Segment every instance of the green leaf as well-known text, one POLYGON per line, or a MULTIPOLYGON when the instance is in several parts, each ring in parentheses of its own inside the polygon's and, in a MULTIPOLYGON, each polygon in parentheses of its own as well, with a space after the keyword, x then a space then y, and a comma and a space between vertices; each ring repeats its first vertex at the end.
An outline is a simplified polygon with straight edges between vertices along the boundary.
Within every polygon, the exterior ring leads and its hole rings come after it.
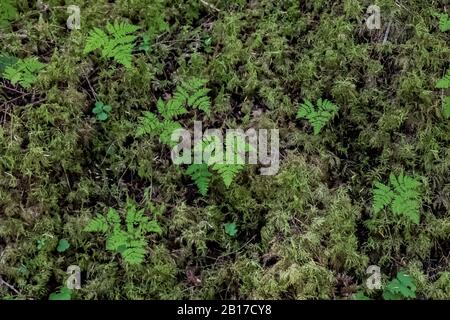
POLYGON ((444 98, 443 110, 443 114, 446 119, 449 119, 450 117, 450 96, 448 96, 444 98))
POLYGON ((95 114, 101 114, 99 113, 103 112, 103 108, 104 104, 102 102, 98 101, 95 104, 95 106, 92 111, 95 114))
POLYGON ((220 175, 221 176, 226 187, 229 188, 229 187, 235 178, 238 173, 242 170, 243 170, 244 166, 239 164, 223 164, 217 163, 213 165, 213 169, 217 171, 220 175))
POLYGON ((113 108, 109 105, 104 105, 103 107, 103 111, 107 113, 109 113, 112 109, 113 108))
POLYGON ((305 100, 303 104, 300 105, 297 114, 297 119, 303 118, 307 120, 312 126, 314 131, 314 135, 318 135, 322 129, 338 112, 338 107, 328 100, 322 100, 321 98, 317 100, 317 109, 309 100, 305 100))
POLYGON ((122 22, 114 22, 114 24, 108 23, 105 29, 108 31, 109 35, 99 28, 94 28, 94 30, 90 32, 84 50, 84 54, 100 49, 102 58, 107 59, 111 58, 118 63, 121 64, 127 68, 131 68, 132 55, 132 51, 134 47, 134 43, 137 38, 133 33, 137 31, 140 27, 122 22))
POLYGON ((31 58, 19 59, 15 64, 7 67, 6 68, 3 74, 4 77, 10 81, 14 85, 18 83, 25 88, 30 88, 32 84, 36 83, 38 72, 43 69, 45 65, 39 62, 37 58, 33 57, 31 58))
POLYGON ((443 77, 442 79, 438 80, 438 82, 436 84, 436 88, 441 89, 446 89, 450 88, 450 68, 443 77))
POLYGON ((61 239, 58 244, 57 249, 57 251, 61 253, 65 251, 70 248, 70 243, 65 239, 61 239))
POLYGON ((224 225, 225 231, 228 235, 233 237, 237 234, 237 230, 236 223, 232 222, 231 223, 227 223, 224 225))
POLYGON ((96 115, 96 119, 100 121, 104 121, 108 119, 108 114, 104 112, 102 112, 96 115))
POLYGON ((439 27, 441 32, 445 32, 450 30, 450 19, 448 15, 449 14, 441 14, 440 16, 439 27))
POLYGON ((71 298, 72 290, 69 289, 65 287, 62 287, 59 292, 57 292, 50 294, 49 299, 50 300, 71 300, 71 298))
POLYGON ((191 164, 187 169, 185 173, 188 175, 190 175, 192 179, 195 183, 201 195, 206 196, 208 192, 209 185, 212 174, 209 172, 207 164, 191 164))
POLYGON ((352 300, 371 300, 370 298, 365 295, 363 291, 358 291, 358 292, 352 295, 352 300))

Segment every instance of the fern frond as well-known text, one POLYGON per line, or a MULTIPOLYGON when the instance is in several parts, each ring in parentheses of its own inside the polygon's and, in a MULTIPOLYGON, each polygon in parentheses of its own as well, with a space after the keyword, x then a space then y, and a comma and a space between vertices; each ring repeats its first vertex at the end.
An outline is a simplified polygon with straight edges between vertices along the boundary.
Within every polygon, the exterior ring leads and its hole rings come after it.
POLYGON ((139 122, 138 126, 136 130, 136 136, 140 137, 141 136, 148 134, 160 134, 160 133, 162 129, 162 124, 159 120, 157 116, 151 112, 145 111, 143 117, 139 117, 139 122))
POLYGON ((108 43, 109 39, 106 33, 102 30, 96 27, 89 33, 83 53, 86 54, 90 52, 94 51, 103 47, 108 43))
POLYGON ((157 105, 158 110, 161 115, 166 119, 173 119, 173 118, 186 113, 188 112, 184 106, 184 97, 179 98, 181 97, 175 95, 174 97, 165 103, 160 99, 158 100, 157 105))
POLYGON ((123 250, 121 254, 125 261, 131 265, 141 264, 144 260, 146 252, 147 241, 145 239, 141 238, 140 239, 132 240, 127 243, 127 249, 123 250))
POLYGON ((375 188, 373 192, 374 197, 373 200, 373 209, 375 213, 377 213, 383 209, 383 208, 391 203, 395 195, 389 187, 381 183, 377 182, 375 184, 375 188))
POLYGON ((9 0, 3 0, 1 1, 0 10, 0 27, 4 27, 8 26, 11 21, 15 20, 18 14, 17 10, 13 4, 13 1, 9 0))
POLYGON ((195 183, 201 195, 206 196, 208 191, 210 181, 212 174, 209 172, 207 164, 191 164, 187 169, 185 173, 190 176, 195 183))
POLYGON ((444 98, 443 110, 443 114, 446 119, 450 118, 450 97, 448 96, 444 98))
POLYGON ((171 147, 173 147, 178 143, 171 140, 171 137, 174 131, 178 129, 181 129, 182 127, 180 123, 170 120, 164 120, 162 123, 162 131, 160 134, 160 141, 165 144, 171 147))
POLYGON ((236 176, 244 167, 243 165, 239 164, 223 164, 217 163, 213 165, 213 169, 217 171, 222 178, 225 185, 228 188, 231 184, 236 176))
POLYGON ((445 32, 450 30, 450 19, 448 14, 441 14, 440 16, 439 27, 441 32, 445 32))
POLYGON ((102 215, 97 215, 96 217, 92 219, 84 229, 84 231, 89 232, 103 232, 103 233, 107 232, 107 231, 109 227, 106 218, 102 215))
POLYGON ((29 88, 37 79, 37 73, 46 66, 40 62, 37 58, 33 57, 31 58, 19 59, 15 64, 6 68, 3 76, 7 79, 13 84, 19 83, 23 88, 29 88))
POLYGON ((118 63, 123 65, 127 68, 131 68, 132 55, 132 51, 134 47, 134 43, 137 38, 133 33, 137 31, 140 27, 122 22, 115 22, 114 24, 108 23, 105 29, 108 31, 109 35, 97 27, 89 34, 84 51, 85 54, 96 50, 97 49, 101 49, 101 56, 104 58, 111 58, 118 63))
POLYGON ((312 126, 314 131, 315 135, 319 134, 323 127, 336 115, 338 111, 338 107, 328 100, 323 100, 320 98, 317 102, 317 111, 314 106, 309 100, 305 100, 305 102, 299 106, 297 114, 297 118, 303 118, 308 120, 312 126))
POLYGON ((436 84, 436 88, 443 89, 445 89, 450 88, 450 68, 446 73, 443 78, 439 80, 436 84))

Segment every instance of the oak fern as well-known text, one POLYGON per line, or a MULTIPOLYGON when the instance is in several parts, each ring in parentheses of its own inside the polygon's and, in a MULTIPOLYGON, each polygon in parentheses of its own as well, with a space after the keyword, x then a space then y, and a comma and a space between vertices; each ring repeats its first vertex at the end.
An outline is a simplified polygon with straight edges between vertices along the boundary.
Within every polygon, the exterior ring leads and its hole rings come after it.
POLYGON ((390 187, 380 183, 375 183, 373 206, 374 212, 376 213, 389 206, 394 214, 406 216, 412 221, 417 224, 419 223, 420 217, 421 195, 419 190, 421 183, 415 179, 404 175, 402 173, 397 177, 391 173, 390 178, 390 187))
POLYGON ((90 32, 83 52, 86 54, 99 49, 101 50, 101 56, 106 59, 112 58, 115 61, 123 65, 127 68, 131 68, 132 55, 132 51, 134 47, 134 43, 137 38, 138 37, 132 34, 140 28, 134 25, 122 22, 115 22, 114 24, 108 23, 106 29, 109 34, 98 28, 94 28, 94 30, 90 32))
POLYGON ((40 62, 34 57, 32 58, 19 59, 15 64, 6 67, 3 76, 7 79, 13 84, 19 84, 25 88, 30 88, 32 84, 36 82, 38 72, 46 66, 40 62))
POLYGON ((446 73, 442 79, 438 80, 438 82, 436 84, 436 88, 442 89, 446 89, 450 88, 450 68, 446 73))
POLYGON ((445 32, 450 30, 450 19, 448 15, 449 14, 441 14, 440 17, 439 25, 440 31, 445 32))
POLYGON ((301 104, 297 113, 297 118, 307 119, 313 127, 315 135, 319 134, 323 127, 336 115, 338 111, 338 107, 328 100, 323 100, 320 98, 317 102, 317 108, 308 100, 301 104))
POLYGON ((238 173, 244 168, 244 165, 238 164, 225 164, 217 163, 213 165, 213 169, 217 171, 220 176, 221 176, 226 187, 228 188, 231 184, 235 178, 238 173))
POLYGON ((139 264, 143 262, 146 253, 147 241, 145 237, 146 233, 156 233, 161 234, 161 229, 157 221, 151 220, 144 214, 144 210, 136 210, 135 206, 132 202, 128 202, 124 229, 122 225, 122 220, 118 212, 111 207, 106 215, 98 215, 90 221, 88 225, 83 230, 87 232, 97 232, 106 234, 107 238, 106 243, 106 249, 115 252, 120 253, 124 260, 130 264, 139 264))
POLYGON ((1 1, 0 10, 0 27, 4 27, 8 26, 10 22, 16 19, 17 15, 17 11, 14 5, 13 6, 13 1, 9 0, 3 0, 1 1))
POLYGON ((209 172, 207 164, 203 163, 204 164, 191 164, 187 169, 185 173, 190 176, 195 183, 201 195, 206 196, 208 191, 211 178, 212 174, 209 172))
POLYGON ((207 94, 211 90, 204 87, 207 81, 203 79, 193 78, 188 81, 182 83, 177 87, 172 99, 167 103, 173 104, 172 108, 180 108, 185 105, 197 109, 204 111, 209 116, 211 107, 211 103, 210 99, 207 94))

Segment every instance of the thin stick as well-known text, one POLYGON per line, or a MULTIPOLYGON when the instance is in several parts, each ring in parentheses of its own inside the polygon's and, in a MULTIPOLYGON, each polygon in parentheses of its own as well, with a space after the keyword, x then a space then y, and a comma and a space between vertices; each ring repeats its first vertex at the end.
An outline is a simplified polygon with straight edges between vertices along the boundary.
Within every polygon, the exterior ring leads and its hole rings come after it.
POLYGON ((221 12, 220 9, 219 9, 213 5, 209 3, 205 0, 200 0, 200 2, 214 10, 218 12, 221 12))
POLYGON ((16 288, 2 279, 2 277, 0 277, 0 285, 4 285, 13 291, 18 295, 22 295, 16 288))

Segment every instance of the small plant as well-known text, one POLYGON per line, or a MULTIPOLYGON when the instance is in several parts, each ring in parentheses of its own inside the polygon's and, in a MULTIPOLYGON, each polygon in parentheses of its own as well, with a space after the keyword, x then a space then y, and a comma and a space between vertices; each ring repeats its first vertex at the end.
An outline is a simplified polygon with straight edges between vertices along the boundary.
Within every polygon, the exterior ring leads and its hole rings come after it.
POLYGON ((99 28, 95 28, 90 33, 87 39, 86 45, 84 49, 84 54, 92 52, 100 48, 102 58, 108 59, 112 59, 118 63, 123 65, 127 68, 131 68, 132 55, 132 51, 134 47, 134 43, 137 38, 133 33, 140 29, 138 26, 122 22, 115 22, 114 24, 108 23, 105 29, 108 31, 109 35, 99 28))
POLYGON ((1 28, 5 27, 9 25, 11 21, 15 20, 18 14, 12 0, 2 0, 2 2, 0 6, 0 26, 1 28))
POLYGON ((201 195, 206 196, 209 188, 209 184, 211 179, 212 174, 208 171, 208 166, 205 162, 201 164, 191 164, 187 169, 185 173, 190 176, 195 183, 201 195))
MULTIPOLYGON (((209 159, 203 159, 203 164, 191 164, 187 169, 185 173, 190 176, 197 186, 201 195, 206 196, 211 178, 212 174, 209 170, 209 167, 216 172, 222 179, 226 188, 229 188, 238 173, 244 169, 244 161, 240 152, 243 151, 248 151, 252 148, 241 136, 236 136, 234 140, 232 159, 233 161, 214 162, 214 156, 209 159)), ((214 151, 214 138, 210 137, 204 137, 203 140, 198 143, 195 148, 195 152, 203 154, 204 150, 208 150, 211 155, 214 151)))
MULTIPOLYGON (((390 281, 385 285, 383 290, 382 297, 385 300, 399 300, 403 299, 416 298, 416 287, 412 279, 409 275, 404 272, 398 272, 395 278, 390 281)), ((352 297, 353 300, 372 300, 367 296, 366 296, 363 290, 357 291, 352 297)))
POLYGON ((50 300, 71 300, 72 290, 67 288, 68 287, 62 287, 60 290, 54 293, 50 294, 49 299, 50 300))
MULTIPOLYGON (((449 89, 450 87, 450 69, 448 69, 446 73, 436 84, 436 88, 441 89, 449 89)), ((439 24, 441 32, 445 32, 450 30, 450 20, 448 14, 441 14, 440 16, 440 20, 439 24)), ((450 118, 450 96, 445 96, 443 99, 443 115, 446 119, 450 118)))
POLYGON ((308 99, 302 104, 300 106, 297 113, 297 119, 307 119, 312 126, 314 131, 315 135, 319 134, 322 129, 338 112, 339 108, 327 99, 323 100, 321 98, 317 100, 317 109, 308 99))
POLYGON ((440 18, 439 25, 440 31, 445 32, 450 30, 450 19, 448 14, 440 14, 440 18))
POLYGON ((89 222, 83 231, 90 232, 99 232, 105 234, 107 238, 106 243, 106 249, 115 252, 120 253, 124 260, 131 265, 142 263, 146 253, 147 241, 145 237, 146 233, 154 233, 161 234, 161 228, 156 220, 151 220, 144 213, 144 209, 137 210, 135 204, 128 200, 125 221, 125 229, 122 225, 122 220, 118 212, 111 207, 106 215, 98 215, 89 222))
POLYGON ((412 221, 417 224, 419 223, 420 217, 421 195, 419 190, 421 183, 415 179, 404 175, 402 173, 397 177, 391 173, 389 178, 390 182, 390 187, 378 182, 375 183, 375 188, 373 192, 374 197, 373 200, 373 209, 376 214, 388 205, 394 214, 406 216, 412 221))
POLYGON ((143 117, 139 117, 139 124, 135 134, 138 136, 142 136, 147 134, 159 136, 161 142, 171 147, 177 144, 171 140, 171 134, 177 129, 181 128, 181 124, 173 119, 188 112, 187 107, 197 108, 205 112, 209 113, 211 104, 210 99, 207 94, 210 90, 203 87, 206 82, 205 80, 194 78, 189 81, 189 84, 183 83, 179 86, 177 88, 172 98, 166 101, 158 98, 157 105, 158 114, 164 119, 160 120, 157 115, 148 111, 143 113, 143 117))
POLYGON ((30 58, 20 59, 14 64, 10 66, 6 67, 5 71, 3 76, 10 81, 14 85, 18 83, 25 88, 30 88, 33 83, 37 80, 37 73, 46 66, 40 62, 34 57, 30 58))
POLYGON ((70 248, 70 243, 65 239, 61 239, 61 241, 60 239, 58 243, 57 250, 60 254, 61 253, 65 251, 70 248))
POLYGON ((109 113, 112 109, 113 108, 109 105, 105 105, 103 102, 97 101, 95 104, 95 106, 92 111, 96 116, 96 119, 100 121, 104 121, 108 119, 109 113))
POLYGON ((225 231, 229 236, 234 237, 237 233, 237 227, 235 222, 229 222, 231 223, 227 223, 224 225, 225 231))
POLYGON ((395 278, 387 283, 385 287, 383 292, 383 296, 384 300, 396 300, 412 298, 416 298, 416 287, 413 281, 409 275, 403 272, 399 272, 395 278))

